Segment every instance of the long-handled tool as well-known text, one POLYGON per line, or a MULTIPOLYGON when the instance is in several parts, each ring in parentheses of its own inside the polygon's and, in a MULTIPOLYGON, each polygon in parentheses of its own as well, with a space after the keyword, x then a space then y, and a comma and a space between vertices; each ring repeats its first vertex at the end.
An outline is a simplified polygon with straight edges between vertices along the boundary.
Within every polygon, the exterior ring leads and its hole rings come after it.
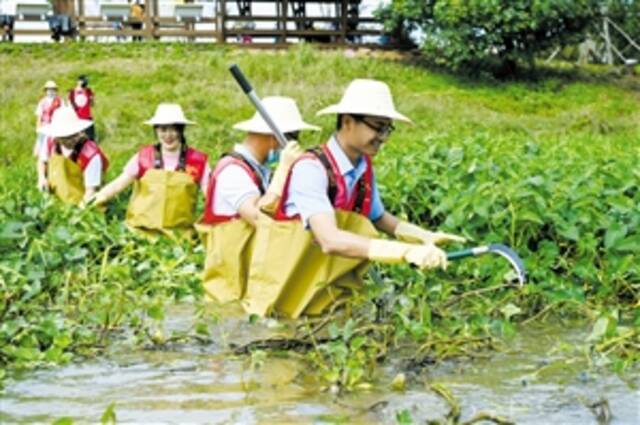
MULTIPOLYGON (((492 244, 487 246, 483 246, 447 253, 447 260, 455 260, 473 256, 477 256, 489 253, 496 253, 506 258, 511 264, 516 272, 520 285, 524 284, 526 280, 526 272, 522 260, 513 250, 506 246, 501 244, 492 244)), ((247 79, 238 66, 234 63, 229 69, 233 76, 244 92, 249 98, 257 110, 273 132, 276 138, 282 147, 286 145, 287 141, 284 135, 278 128, 264 107, 259 97, 247 79)))
POLYGON ((244 92, 248 97, 274 134, 281 147, 285 147, 287 143, 287 139, 284 135, 278 128, 264 107, 261 100, 245 76, 237 65, 238 64, 233 64, 229 69, 231 73, 244 92))
POLYGON ((526 281, 526 271, 522 260, 517 253, 507 246, 502 244, 490 244, 490 245, 471 248, 447 253, 447 260, 456 260, 473 256, 478 256, 489 253, 495 253, 507 259, 515 271, 521 287, 526 281))

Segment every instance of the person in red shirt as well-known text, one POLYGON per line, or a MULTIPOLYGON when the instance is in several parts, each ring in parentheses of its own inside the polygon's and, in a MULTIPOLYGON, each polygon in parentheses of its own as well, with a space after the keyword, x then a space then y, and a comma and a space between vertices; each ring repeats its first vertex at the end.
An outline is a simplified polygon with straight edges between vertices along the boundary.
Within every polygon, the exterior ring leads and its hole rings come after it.
MULTIPOLYGON (((94 93, 88 86, 89 82, 87 76, 82 75, 78 78, 76 87, 69 91, 69 100, 76 113, 80 119, 93 121, 91 110, 91 108, 94 104, 94 93)), ((86 135, 92 140, 96 141, 95 130, 95 122, 90 127, 85 130, 86 135)))

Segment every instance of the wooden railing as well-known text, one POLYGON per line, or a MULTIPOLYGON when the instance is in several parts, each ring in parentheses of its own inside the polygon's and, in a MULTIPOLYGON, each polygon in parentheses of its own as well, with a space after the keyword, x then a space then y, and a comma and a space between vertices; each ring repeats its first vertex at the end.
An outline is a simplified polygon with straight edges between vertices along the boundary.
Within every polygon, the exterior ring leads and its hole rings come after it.
MULTIPOLYGON (((154 39, 177 37, 190 40, 205 39, 221 43, 250 43, 258 47, 273 47, 273 45, 287 45, 301 40, 321 42, 332 45, 342 45, 359 42, 363 36, 381 36, 385 34, 379 21, 371 17, 348 17, 349 0, 345 0, 334 11, 336 16, 293 16, 289 7, 292 2, 285 0, 277 2, 265 0, 252 0, 253 3, 276 3, 276 15, 245 16, 227 13, 228 4, 236 1, 218 0, 213 16, 204 16, 196 14, 197 8, 184 7, 184 12, 177 11, 173 16, 159 16, 158 0, 145 0, 145 15, 143 19, 135 19, 120 11, 120 15, 106 13, 100 16, 86 16, 84 0, 76 0, 78 5, 70 8, 73 12, 72 19, 77 29, 74 36, 83 39, 104 37, 154 39), (249 24, 265 25, 270 23, 269 28, 258 28, 249 24), (179 13, 188 13, 191 16, 183 16, 179 13)), ((40 29, 36 30, 21 29, 13 27, 14 36, 27 35, 45 35, 50 34, 49 30, 40 29)), ((330 0, 320 0, 306 3, 325 4, 337 4, 330 0)), ((25 20, 41 20, 42 16, 25 20)), ((23 21, 16 16, 16 24, 23 21)))

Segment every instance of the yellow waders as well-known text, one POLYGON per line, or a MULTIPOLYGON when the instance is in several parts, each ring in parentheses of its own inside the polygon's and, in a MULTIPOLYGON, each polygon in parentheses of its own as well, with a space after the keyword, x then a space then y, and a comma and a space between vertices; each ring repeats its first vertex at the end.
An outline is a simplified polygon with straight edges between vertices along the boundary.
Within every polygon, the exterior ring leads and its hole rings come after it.
MULTIPOLYGON (((286 221, 276 221, 265 215, 260 215, 256 229, 253 255, 250 267, 247 289, 243 303, 246 313, 264 316, 274 312, 294 319, 303 314, 319 314, 334 301, 349 291, 362 287, 362 278, 368 265, 367 260, 350 258, 324 254, 318 245, 313 240, 311 231, 305 230, 300 220, 286 221)), ((365 217, 357 213, 336 210, 336 220, 339 228, 367 237, 375 237, 377 233, 372 223, 365 217)))
POLYGON ((245 291, 249 264, 253 250, 253 243, 254 227, 243 219, 238 218, 227 222, 217 223, 212 225, 199 223, 195 225, 202 238, 206 251, 206 255, 203 276, 203 283, 206 297, 223 303, 242 299, 245 291))
POLYGON ((187 172, 149 169, 142 178, 134 182, 133 194, 130 200, 126 215, 126 224, 130 227, 143 230, 152 234, 157 232, 171 235, 171 231, 177 231, 189 235, 193 233, 194 211, 197 200, 198 186, 187 172))
POLYGON ((47 166, 47 178, 51 191, 60 199, 65 203, 78 205, 82 200, 85 193, 84 177, 83 172, 78 164, 60 154, 54 153, 50 157, 47 166))

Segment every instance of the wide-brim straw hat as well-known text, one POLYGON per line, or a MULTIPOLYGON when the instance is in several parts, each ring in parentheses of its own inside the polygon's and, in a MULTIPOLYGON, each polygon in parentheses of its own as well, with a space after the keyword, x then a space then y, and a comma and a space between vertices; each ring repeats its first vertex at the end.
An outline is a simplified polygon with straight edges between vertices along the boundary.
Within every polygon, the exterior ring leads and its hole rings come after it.
POLYGON ((349 85, 339 103, 327 107, 319 111, 316 115, 335 114, 352 114, 382 117, 412 123, 410 119, 396 110, 394 104, 390 90, 387 84, 380 81, 368 79, 355 79, 349 85))
POLYGON ((54 81, 50 80, 43 85, 43 89, 58 89, 58 87, 56 83, 54 81))
POLYGON ((195 124, 196 123, 186 118, 180 104, 162 103, 157 106, 154 116, 150 119, 144 122, 147 125, 189 125, 195 124))
MULTIPOLYGON (((269 114, 271 118, 282 133, 287 133, 305 130, 319 130, 319 127, 304 122, 294 99, 286 97, 276 96, 271 96, 262 99, 263 106, 269 114)), ((234 129, 255 133, 266 134, 273 134, 271 129, 264 120, 260 114, 256 112, 251 119, 240 122, 233 126, 234 129)))
POLYGON ((51 123, 41 128, 40 131, 47 136, 54 137, 54 138, 71 136, 84 130, 91 126, 93 122, 89 120, 80 119, 73 108, 68 106, 62 106, 53 112, 51 123))

